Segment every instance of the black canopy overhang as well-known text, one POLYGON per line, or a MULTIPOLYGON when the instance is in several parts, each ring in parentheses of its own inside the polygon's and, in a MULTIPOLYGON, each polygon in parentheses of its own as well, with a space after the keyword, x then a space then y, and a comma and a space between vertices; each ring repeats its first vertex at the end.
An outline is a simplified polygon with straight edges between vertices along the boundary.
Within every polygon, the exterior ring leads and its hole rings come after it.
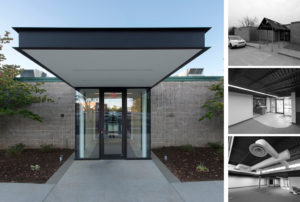
MULTIPOLYGON (((80 87, 73 85, 50 67, 44 64, 32 55, 27 52, 29 51, 36 50, 40 51, 47 50, 129 50, 198 50, 166 74, 161 75, 159 79, 149 86, 139 86, 142 87, 153 87, 179 69, 200 55, 208 49, 205 45, 205 33, 211 28, 28 28, 20 27, 18 28, 14 28, 19 34, 19 47, 15 48, 18 51, 33 61, 58 77, 73 87, 80 87)), ((132 87, 130 86, 122 86, 125 87, 132 87)))

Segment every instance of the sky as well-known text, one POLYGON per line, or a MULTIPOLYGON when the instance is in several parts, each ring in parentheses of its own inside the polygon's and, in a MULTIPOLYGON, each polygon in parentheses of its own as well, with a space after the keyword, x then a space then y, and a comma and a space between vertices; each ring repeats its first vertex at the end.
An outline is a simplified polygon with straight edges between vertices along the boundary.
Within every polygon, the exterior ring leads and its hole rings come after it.
POLYGON ((212 27, 206 34, 205 45, 211 48, 181 69, 192 68, 204 68, 204 75, 209 76, 222 76, 224 65, 224 17, 223 0, 153 0, 149 1, 135 0, 80 0, 25 0, 0 0, 1 9, 0 26, 0 34, 9 31, 14 39, 9 45, 4 46, 3 51, 7 59, 4 63, 11 64, 16 64, 25 69, 38 69, 46 71, 30 60, 16 51, 11 47, 18 47, 18 35, 11 27, 212 27))
POLYGON ((264 17, 274 20, 282 24, 288 24, 295 21, 300 21, 300 0, 229 0, 229 27, 235 26, 239 26, 239 21, 243 18, 248 16, 252 18, 255 17, 258 19, 257 25, 261 22, 264 17))

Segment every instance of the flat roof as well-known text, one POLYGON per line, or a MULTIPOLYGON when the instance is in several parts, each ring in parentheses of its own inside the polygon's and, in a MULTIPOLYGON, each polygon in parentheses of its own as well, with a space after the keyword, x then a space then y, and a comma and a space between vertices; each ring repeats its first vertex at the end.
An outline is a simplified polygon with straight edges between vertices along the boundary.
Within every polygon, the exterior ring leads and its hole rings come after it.
POLYGON ((15 49, 53 74, 73 87, 152 87, 168 77, 173 73, 200 55, 208 49, 205 45, 205 34, 210 28, 206 27, 176 28, 175 27, 165 28, 67 28, 59 27, 55 28, 27 27, 13 27, 19 34, 19 46, 15 49))

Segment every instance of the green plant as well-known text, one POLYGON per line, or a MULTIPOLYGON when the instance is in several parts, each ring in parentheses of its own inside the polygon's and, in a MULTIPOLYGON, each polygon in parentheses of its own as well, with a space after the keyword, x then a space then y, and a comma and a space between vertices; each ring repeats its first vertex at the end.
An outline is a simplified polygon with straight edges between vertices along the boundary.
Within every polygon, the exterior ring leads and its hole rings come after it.
POLYGON ((202 163, 196 167, 196 170, 200 172, 209 172, 209 169, 202 163))
POLYGON ((191 145, 187 144, 189 145, 184 145, 180 146, 180 148, 183 152, 184 151, 188 152, 195 151, 195 148, 191 145))
MULTIPOLYGON (((44 83, 34 83, 22 82, 14 79, 24 71, 19 66, 15 65, 1 64, 6 59, 4 55, 0 53, 0 119, 2 118, 1 116, 6 116, 21 115, 24 117, 28 118, 42 122, 42 117, 34 113, 27 108, 34 103, 52 102, 54 101, 44 94, 46 90, 39 87, 44 83)), ((4 36, 0 36, 0 51, 2 50, 3 44, 9 43, 13 39, 9 37, 10 32, 5 32, 4 36)))
POLYGON ((25 145, 21 143, 17 144, 14 144, 16 145, 11 146, 5 151, 5 155, 8 156, 15 156, 20 155, 23 151, 25 147, 25 145))
POLYGON ((219 155, 223 158, 224 153, 223 144, 218 143, 214 143, 210 142, 209 141, 208 146, 216 150, 219 155))
POLYGON ((211 119, 215 116, 218 117, 223 117, 224 111, 224 105, 223 101, 224 95, 224 88, 223 84, 224 80, 222 79, 219 83, 213 84, 210 86, 210 90, 215 92, 213 98, 210 99, 205 102, 202 106, 202 108, 205 108, 209 110, 201 117, 200 117, 199 121, 201 121, 205 119, 211 119))
POLYGON ((42 144, 44 145, 40 145, 42 153, 43 152, 50 152, 53 146, 52 144, 42 144))
POLYGON ((36 171, 40 170, 40 166, 38 165, 31 165, 30 167, 32 171, 36 171))
POLYGON ((221 149, 220 147, 217 151, 218 153, 221 157, 222 159, 224 155, 224 151, 223 146, 221 149))
POLYGON ((212 148, 217 150, 224 147, 223 146, 223 145, 219 143, 208 142, 208 146, 212 148))

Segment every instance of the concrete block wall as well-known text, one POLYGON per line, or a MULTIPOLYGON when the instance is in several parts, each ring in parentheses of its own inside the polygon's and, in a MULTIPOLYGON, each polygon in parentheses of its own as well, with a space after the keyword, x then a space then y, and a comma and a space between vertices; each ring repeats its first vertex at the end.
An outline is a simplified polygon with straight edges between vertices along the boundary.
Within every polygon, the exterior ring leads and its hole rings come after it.
POLYGON ((56 147, 63 148, 74 148, 75 130, 75 90, 63 82, 47 82, 42 86, 47 90, 47 94, 56 102, 53 103, 47 103, 35 104, 30 107, 32 111, 39 114, 43 119, 42 123, 18 116, 1 118, 0 123, 0 149, 7 148, 7 147, 18 143, 22 143, 31 148, 38 148, 42 144, 52 144, 56 147), (64 117, 60 116, 64 113, 64 117))
MULTIPOLYGON (((191 144, 197 146, 203 146, 210 142, 223 142, 223 129, 222 120, 215 119, 198 122, 198 120, 204 111, 201 107, 207 99, 211 97, 212 93, 208 88, 214 82, 208 81, 199 81, 177 82, 163 82, 151 90, 151 108, 152 112, 151 117, 151 134, 152 138, 151 143, 153 148, 164 146, 175 146, 187 144, 191 144)), ((10 146, 18 143, 22 143, 31 148, 38 148, 42 144, 52 144, 56 147, 63 148, 75 148, 75 90, 63 82, 45 82, 43 87, 47 90, 47 94, 56 101, 53 103, 34 104, 30 108, 45 119, 42 123, 25 118, 16 116, 3 118, 1 116, 0 125, 0 149, 4 149, 10 146), (64 117, 60 116, 64 113, 64 117)))
POLYGON ((186 144, 190 144, 196 146, 204 146, 209 142, 223 142, 223 121, 219 119, 205 120, 199 122, 198 120, 206 111, 200 107, 205 103, 207 99, 211 98, 213 94, 209 89, 209 86, 215 82, 207 81, 202 81, 200 82, 163 82, 159 84, 151 90, 151 142, 152 148, 166 146, 178 146, 186 144))

